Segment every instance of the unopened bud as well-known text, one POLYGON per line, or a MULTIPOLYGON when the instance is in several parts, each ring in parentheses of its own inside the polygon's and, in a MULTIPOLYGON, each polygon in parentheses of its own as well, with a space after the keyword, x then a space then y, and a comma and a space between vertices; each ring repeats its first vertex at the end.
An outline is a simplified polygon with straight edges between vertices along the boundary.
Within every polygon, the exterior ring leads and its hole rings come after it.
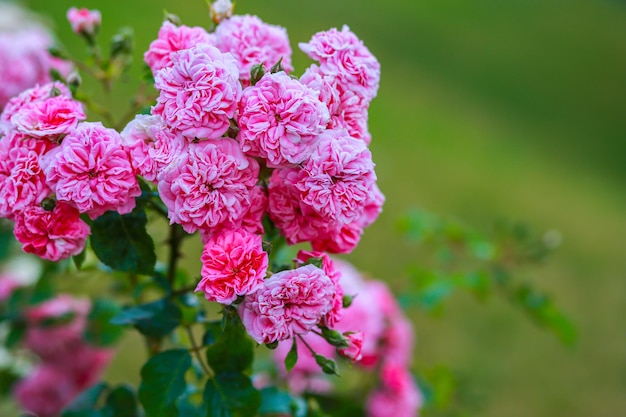
POLYGON ((219 24, 222 21, 232 16, 233 12, 233 3, 229 0, 217 0, 210 4, 210 14, 211 18, 215 24, 219 24))
POLYGON ((101 13, 97 10, 89 10, 85 8, 78 9, 72 6, 67 13, 67 18, 71 25, 74 32, 83 36, 92 37, 97 33, 101 23, 101 13))

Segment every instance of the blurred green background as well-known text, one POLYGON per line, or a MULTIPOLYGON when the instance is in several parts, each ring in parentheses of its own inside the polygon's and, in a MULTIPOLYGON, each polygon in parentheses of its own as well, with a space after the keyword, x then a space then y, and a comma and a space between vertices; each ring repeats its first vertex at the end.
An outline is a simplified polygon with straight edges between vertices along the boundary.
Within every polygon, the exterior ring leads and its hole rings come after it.
MULTIPOLYGON (((561 250, 531 277, 534 285, 550 294, 579 327, 579 341, 566 349, 554 336, 536 326, 509 304, 494 297, 482 307, 467 295, 456 295, 440 319, 412 312, 418 335, 415 368, 427 368, 444 363, 461 375, 468 390, 467 415, 499 417, 596 417, 626 415, 626 148, 626 2, 603 0, 412 0, 390 2, 370 0, 267 1, 238 0, 236 12, 258 14, 264 21, 286 27, 291 38, 297 75, 311 63, 296 47, 318 31, 347 24, 382 62, 382 84, 370 112, 371 147, 377 167, 380 187, 388 198, 383 215, 365 234, 360 246, 348 259, 373 276, 388 281, 397 293, 406 287, 407 265, 419 257, 419 249, 406 244, 396 228, 397 218, 417 206, 459 219, 480 230, 486 230, 498 218, 523 220, 539 230, 558 229, 564 238, 561 250)), ((180 16, 186 25, 208 25, 208 9, 203 0, 83 0, 29 1, 24 3, 49 17, 61 42, 79 56, 83 47, 64 19, 69 6, 99 8, 103 16, 103 38, 110 37, 119 26, 133 26, 136 34, 137 60, 157 33, 165 9, 180 16)), ((110 373, 112 378, 137 380, 139 364, 126 363, 120 356, 110 373)), ((117 88, 109 105, 117 112, 123 112, 135 83, 117 88)))

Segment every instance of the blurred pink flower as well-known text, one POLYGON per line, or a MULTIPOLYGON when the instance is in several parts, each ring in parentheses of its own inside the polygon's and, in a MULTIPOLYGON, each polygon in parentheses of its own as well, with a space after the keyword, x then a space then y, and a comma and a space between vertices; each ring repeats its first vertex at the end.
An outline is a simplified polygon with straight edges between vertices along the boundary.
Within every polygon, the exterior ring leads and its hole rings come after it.
POLYGON ((228 53, 224 54, 214 47, 207 44, 200 44, 189 49, 181 50, 172 56, 172 65, 161 70, 155 76, 155 86, 160 94, 152 113, 161 116, 171 129, 178 131, 191 140, 197 138, 216 139, 222 136, 230 126, 230 120, 234 115, 241 96, 242 88, 238 78, 238 72, 234 58, 228 53))
POLYGON ((246 15, 233 16, 221 22, 217 27, 215 32, 216 38, 216 46, 223 52, 230 52, 236 60, 239 73, 239 78, 243 81, 245 86, 249 85, 251 68, 258 64, 263 64, 268 71, 274 65, 282 58, 282 66, 287 73, 293 71, 291 60, 292 52, 286 30, 281 27, 265 23, 256 16, 246 15))
POLYGON ((213 35, 211 35, 204 29, 200 27, 177 26, 168 21, 164 21, 160 29, 157 38, 152 42, 144 55, 144 60, 151 69, 154 75, 161 69, 172 65, 172 55, 181 50, 189 49, 200 44, 214 45, 213 35))
POLYGON ((305 334, 314 326, 318 324, 322 318, 331 309, 334 296, 335 288, 330 278, 326 276, 322 270, 312 265, 306 265, 293 270, 287 270, 276 273, 264 281, 263 286, 256 292, 247 296, 239 307, 239 314, 250 336, 259 343, 269 343, 289 339, 298 334, 305 334))
POLYGON ((196 288, 195 292, 203 292, 208 301, 216 301, 223 304, 232 304, 239 296, 243 296, 254 292, 262 286, 268 267, 268 254, 262 250, 262 237, 243 230, 227 230, 209 239, 205 244, 201 259, 202 261, 201 279, 196 288))
POLYGON ((189 144, 188 152, 182 154, 169 165, 159 177, 158 187, 161 198, 168 209, 170 223, 180 223, 187 232, 192 233, 199 229, 210 229, 226 225, 239 224, 249 208, 251 191, 258 181, 259 165, 255 160, 244 155, 236 141, 226 138, 221 139, 205 140, 189 144))
POLYGON ((92 220, 109 210, 114 210, 121 214, 130 213, 135 206, 135 197, 141 194, 139 186, 127 152, 123 147, 120 135, 115 130, 106 128, 100 123, 82 122, 74 131, 64 138, 62 144, 45 155, 41 162, 48 183, 55 193, 57 200, 67 202, 75 206, 82 213, 87 213, 92 220))
POLYGON ((382 369, 381 376, 381 385, 378 389, 371 393, 367 401, 367 413, 368 417, 415 417, 422 403, 422 396, 420 391, 406 368, 400 365, 394 364, 385 364, 382 369))
POLYGON ((81 391, 77 385, 67 376, 64 370, 53 366, 48 366, 44 364, 39 366, 27 377, 17 383, 13 390, 13 396, 21 407, 25 410, 39 417, 54 417, 58 416, 62 409, 78 396, 81 391))
POLYGON ((39 206, 30 206, 16 216, 14 232, 16 239, 22 244, 22 248, 25 252, 34 254, 40 257, 55 262, 79 254, 84 249, 86 240, 90 233, 90 228, 80 217, 78 210, 71 205, 61 202, 57 202, 55 208, 51 211, 47 211, 39 206))
POLYGON ((328 109, 317 97, 317 93, 283 72, 273 74, 267 73, 256 85, 245 89, 239 106, 238 124, 240 131, 238 136, 242 149, 248 154, 266 159, 268 166, 275 167, 296 165, 309 158, 318 140, 318 135, 324 131, 329 119, 328 109))
POLYGON ((95 35, 101 24, 101 13, 97 10, 91 10, 84 8, 79 9, 72 7, 67 12, 67 18, 74 32, 78 34, 95 35))

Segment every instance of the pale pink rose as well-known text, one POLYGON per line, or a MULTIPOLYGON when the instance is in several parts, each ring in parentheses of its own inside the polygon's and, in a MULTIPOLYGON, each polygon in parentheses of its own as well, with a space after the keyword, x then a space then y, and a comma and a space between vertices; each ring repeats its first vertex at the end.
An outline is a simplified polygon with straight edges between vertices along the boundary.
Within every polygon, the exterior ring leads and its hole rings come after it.
POLYGON ((340 347, 337 349, 338 353, 344 357, 349 359, 354 362, 359 362, 362 358, 362 348, 363 344, 364 336, 363 332, 359 331, 356 332, 348 333, 346 337, 348 341, 349 345, 348 347, 340 347))
POLYGON ((194 47, 200 44, 205 44, 214 45, 214 40, 213 35, 209 34, 206 30, 200 27, 177 26, 168 21, 164 21, 160 29, 157 38, 153 41, 144 55, 144 60, 155 75, 160 69, 172 66, 172 57, 176 52, 194 47))
POLYGON ((138 174, 150 181, 156 181, 158 176, 168 164, 186 150, 188 144, 182 135, 173 132, 166 126, 164 121, 159 116, 143 115, 137 115, 124 129, 121 133, 122 143, 129 153, 132 166, 138 174))
POLYGON ((34 102, 43 101, 49 98, 53 95, 53 89, 57 95, 58 94, 66 98, 72 98, 71 93, 65 84, 58 82, 52 82, 39 86, 35 86, 31 88, 21 91, 20 94, 9 99, 0 116, 0 129, 7 131, 13 130, 13 125, 11 121, 12 116, 19 112, 24 107, 34 102))
POLYGON ((221 139, 205 140, 190 144, 187 153, 182 154, 165 169, 159 178, 158 187, 161 198, 168 209, 170 222, 181 224, 187 232, 192 233, 199 229, 210 229, 226 225, 239 224, 249 208, 251 191, 258 181, 259 165, 255 160, 244 155, 236 141, 226 138, 221 139))
POLYGON ((262 248, 262 237, 243 230, 227 230, 211 238, 205 245, 201 258, 202 262, 201 280, 198 284, 195 291, 204 293, 207 300, 214 301, 224 304, 231 304, 240 296, 244 296, 254 292, 262 286, 268 267, 268 255, 262 248))
POLYGON ((318 135, 324 131, 329 119, 328 109, 317 97, 317 93, 283 72, 273 74, 267 73, 256 85, 245 89, 239 107, 238 125, 240 130, 238 138, 245 153, 266 159, 268 166, 275 167, 296 165, 309 158, 318 141, 318 135))
POLYGON ((51 142, 39 140, 11 131, 8 135, 0 138, 0 217, 14 219, 15 214, 21 212, 27 207, 40 204, 52 192, 46 181, 46 177, 40 164, 41 157, 56 146, 51 142))
POLYGON ((368 103, 376 96, 380 80, 380 64, 363 43, 345 24, 340 32, 334 28, 328 31, 316 33, 309 42, 299 44, 300 49, 310 57, 320 62, 320 68, 322 73, 336 76, 344 91, 353 91, 368 103))
POLYGON ((350 137, 345 131, 329 130, 320 135, 320 141, 309 159, 302 164, 302 168, 295 186, 300 191, 303 203, 313 207, 322 217, 345 224, 356 220, 362 216, 366 206, 372 199, 373 189, 376 182, 376 176, 371 154, 364 142, 350 137))
POLYGON ((334 328, 335 324, 340 321, 343 316, 343 299, 344 293, 340 283, 340 279, 341 275, 340 271, 336 269, 333 260, 326 254, 321 252, 300 250, 295 261, 302 265, 312 258, 316 258, 321 259, 322 265, 322 269, 327 276, 331 279, 335 287, 335 295, 333 301, 331 310, 322 318, 321 325, 330 328, 334 328))
POLYGON ((284 236, 289 244, 293 244, 322 238, 336 223, 322 217, 311 207, 302 202, 301 194, 295 185, 299 177, 299 169, 295 168, 275 169, 270 179, 268 190, 268 211, 271 219, 284 236))
POLYGON ((55 208, 51 211, 47 211, 39 206, 30 206, 16 216, 14 232, 16 238, 22 245, 23 251, 54 262, 79 254, 85 248, 86 240, 90 233, 90 228, 80 217, 78 210, 71 205, 61 202, 57 202, 55 208))
POLYGON ((332 301, 334 297, 335 288, 330 278, 326 276, 322 270, 312 265, 307 265, 296 269, 278 272, 265 280, 262 287, 254 293, 247 296, 239 307, 239 314, 250 336, 259 343, 269 343, 289 339, 298 334, 305 334, 323 318, 332 307, 332 301))
POLYGON ((215 139, 221 137, 230 127, 230 119, 234 116, 242 91, 235 60, 230 54, 221 52, 216 48, 207 44, 200 44, 190 49, 182 50, 172 55, 172 65, 161 70, 155 75, 155 86, 160 93, 156 105, 152 110, 153 114, 161 116, 170 128, 180 132, 191 140, 198 138, 215 139))
POLYGON ((421 392, 415 383, 412 377, 406 368, 393 364, 387 364, 383 366, 381 377, 381 385, 378 389, 371 393, 367 401, 367 417, 416 417, 419 409, 423 401, 421 392))
POLYGON ((31 102, 23 106, 12 116, 10 120, 15 129, 22 133, 41 138, 45 138, 57 141, 60 135, 68 134, 74 130, 79 122, 86 118, 81 103, 73 99, 63 95, 60 95, 31 102))
POLYGON ((45 28, 32 25, 22 25, 19 29, 12 31, 0 32, 0 80, 0 110, 4 107, 10 98, 20 93, 26 89, 50 82, 50 69, 57 69, 63 76, 67 76, 72 68, 71 64, 53 57, 49 53, 47 49, 54 45, 52 38, 45 28))
POLYGON ((83 344, 82 335, 86 326, 88 314, 91 306, 88 299, 77 299, 64 293, 26 310, 25 315, 27 323, 27 330, 24 340, 25 347, 37 354, 45 361, 52 362, 71 353, 77 344, 83 344))
POLYGON ((72 402, 79 394, 81 390, 71 379, 67 377, 64 370, 56 367, 44 364, 36 367, 34 371, 26 378, 18 382, 13 391, 13 396, 21 408, 39 417, 57 417, 64 408, 72 402))
POLYGON ((78 34, 94 35, 98 30, 101 24, 101 14, 99 10, 91 10, 84 8, 79 9, 72 7, 67 12, 67 18, 74 32, 78 34))
POLYGON ((246 15, 232 17, 221 22, 217 27, 215 32, 216 38, 216 46, 223 52, 230 52, 236 60, 239 72, 239 77, 245 85, 249 85, 251 68, 258 64, 263 64, 268 71, 273 66, 282 58, 282 67, 288 73, 294 70, 291 61, 292 52, 286 30, 281 27, 265 23, 256 16, 246 15))
POLYGON ((55 193, 57 200, 67 202, 75 206, 82 213, 87 213, 93 220, 111 209, 122 214, 130 213, 135 206, 135 199, 141 192, 127 152, 123 147, 120 135, 115 130, 106 128, 100 123, 81 122, 75 130, 64 138, 62 144, 45 155, 41 162, 48 183, 55 193))

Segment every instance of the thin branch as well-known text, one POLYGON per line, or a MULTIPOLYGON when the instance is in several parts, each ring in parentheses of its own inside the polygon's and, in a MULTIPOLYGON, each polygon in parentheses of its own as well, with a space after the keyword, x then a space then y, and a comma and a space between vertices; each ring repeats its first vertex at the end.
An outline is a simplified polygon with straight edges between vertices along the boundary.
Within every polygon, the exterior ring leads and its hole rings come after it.
POLYGON ((209 378, 213 378, 215 375, 214 371, 206 364, 205 364, 201 354, 200 355, 201 348, 196 342, 195 337, 191 328, 188 324, 184 326, 190 340, 192 346, 191 351, 195 355, 197 360, 205 373, 209 378))

